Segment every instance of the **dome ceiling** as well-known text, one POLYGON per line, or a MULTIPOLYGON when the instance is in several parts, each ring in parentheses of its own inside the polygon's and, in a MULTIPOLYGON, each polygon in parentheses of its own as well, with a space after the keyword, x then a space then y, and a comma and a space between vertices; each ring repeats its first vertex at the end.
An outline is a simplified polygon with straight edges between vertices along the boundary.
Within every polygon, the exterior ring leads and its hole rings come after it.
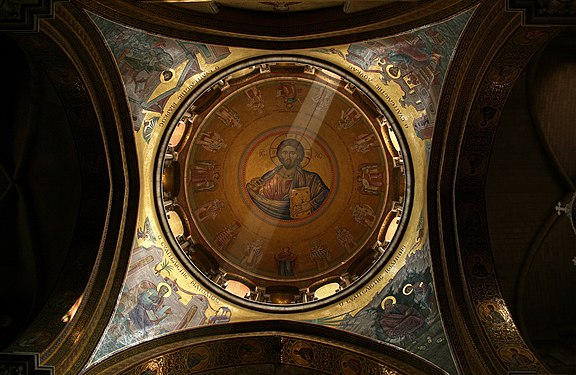
MULTIPOLYGON (((99 251, 74 231, 75 263, 87 271, 86 259, 96 259, 91 273, 81 272, 89 284, 60 282, 69 295, 46 310, 12 343, 12 349, 42 352, 41 362, 55 365, 63 373, 84 373, 161 371, 183 373, 263 365, 277 369, 295 363, 303 370, 346 373, 367 361, 366 354, 374 347, 391 355, 378 361, 400 372, 413 373, 405 364, 415 364, 426 373, 546 372, 515 326, 518 312, 535 310, 548 317, 548 302, 530 310, 526 307, 544 299, 540 291, 522 293, 513 312, 506 265, 497 259, 512 259, 508 226, 497 224, 510 216, 489 209, 484 191, 492 140, 508 94, 529 60, 557 30, 520 26, 522 16, 499 3, 445 0, 382 2, 207 2, 137 1, 103 2, 80 0, 54 3, 54 18, 29 7, 14 8, 30 30, 40 24, 38 36, 20 35, 15 37, 37 61, 46 61, 48 76, 91 100, 80 107, 74 95, 61 102, 71 119, 92 104, 96 125, 84 122, 73 129, 93 129, 96 137, 80 136, 79 141, 104 139, 105 149, 98 153, 80 141, 81 159, 91 155, 109 166, 110 189, 100 189, 104 180, 83 185, 81 207, 101 205, 88 214, 83 207, 78 216, 88 221, 107 210, 99 251), (51 50, 70 60, 82 79, 70 82, 41 51, 51 50), (362 345, 351 353, 323 349, 319 342, 339 338, 362 345), (234 342, 227 335, 246 336, 233 361, 218 350, 234 342), (288 350, 282 358, 258 359, 267 336, 274 337, 272 356, 288 350), (87 188, 109 194, 108 205, 84 197, 87 188)), ((557 99, 565 95, 546 96, 567 79, 535 80, 541 91, 528 99, 547 108, 533 113, 550 145, 558 126, 548 120, 558 108, 570 113, 557 99)), ((568 141, 557 157, 572 188, 568 141)), ((545 318, 531 339, 534 345, 548 346, 545 318)), ((549 274, 522 266, 533 286, 549 274)), ((570 327, 570 314, 560 312, 558 327, 570 327)), ((551 349, 550 355, 564 363, 566 350, 551 349)), ((544 238, 542 249, 558 247, 550 236, 544 238)), ((538 318, 523 319, 517 321, 532 327, 538 318)), ((558 230, 570 229, 567 222, 559 221, 558 230)), ((96 163, 81 168, 92 171, 96 163)))
POLYGON ((452 372, 454 366, 436 298, 429 257, 426 205, 426 171, 440 90, 459 35, 471 14, 470 10, 423 29, 363 42, 297 50, 279 56, 275 51, 208 44, 152 34, 91 15, 117 62, 131 109, 141 183, 141 193, 138 226, 127 276, 112 319, 89 362, 87 370, 127 348, 172 333, 208 325, 280 318, 329 326, 395 345, 452 372))
MULTIPOLYGON (((168 208, 168 224, 174 236, 184 245, 187 256, 205 275, 239 296, 262 302, 283 303, 308 302, 348 287, 365 273, 386 251, 400 223, 405 199, 405 171, 402 154, 409 155, 405 145, 402 150, 393 129, 398 127, 361 91, 367 86, 352 77, 354 84, 325 64, 323 68, 302 57, 277 56, 241 64, 247 68, 235 67, 213 86, 196 94, 170 132, 162 178, 164 199, 160 206, 168 208)), ((388 113, 383 103, 378 104, 388 113)))

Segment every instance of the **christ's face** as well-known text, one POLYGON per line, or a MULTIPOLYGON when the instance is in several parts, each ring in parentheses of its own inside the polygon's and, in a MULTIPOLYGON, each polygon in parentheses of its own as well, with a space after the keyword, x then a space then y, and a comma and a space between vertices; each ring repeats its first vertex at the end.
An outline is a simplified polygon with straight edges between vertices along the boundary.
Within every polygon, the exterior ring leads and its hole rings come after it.
POLYGON ((279 158, 282 164, 285 168, 290 169, 296 166, 299 162, 298 153, 295 147, 289 146, 284 146, 281 150, 279 156, 279 158))

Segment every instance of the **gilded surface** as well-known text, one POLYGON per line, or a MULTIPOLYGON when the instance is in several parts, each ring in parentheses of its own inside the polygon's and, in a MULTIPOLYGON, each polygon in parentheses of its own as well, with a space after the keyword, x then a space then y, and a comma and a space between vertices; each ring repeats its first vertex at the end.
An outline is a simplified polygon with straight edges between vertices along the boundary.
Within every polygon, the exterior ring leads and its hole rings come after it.
MULTIPOLYGON (((443 328, 430 269, 425 196, 428 155, 435 122, 435 112, 444 75, 460 34, 471 13, 464 13, 443 22, 404 34, 354 44, 311 50, 292 51, 293 54, 317 58, 339 66, 365 82, 382 98, 401 127, 408 144, 414 174, 413 205, 403 237, 380 273, 349 297, 327 307, 283 316, 290 319, 332 326, 404 348, 433 362, 449 372, 455 371, 443 328)), ((153 186, 154 162, 160 141, 175 112, 194 88, 214 73, 243 59, 267 55, 267 51, 222 47, 171 39, 124 27, 93 16, 117 62, 131 107, 141 177, 139 227, 134 237, 134 249, 122 293, 118 298, 116 310, 88 366, 133 345, 168 333, 204 325, 240 321, 255 321, 275 318, 275 314, 259 312, 235 305, 214 295, 188 272, 170 247, 160 226, 155 207, 153 186)), ((259 137, 253 134, 253 151, 246 154, 238 148, 237 160, 247 160, 241 181, 230 181, 227 189, 243 190, 253 180, 275 167, 273 151, 278 134, 286 134, 287 123, 273 121, 279 132, 259 137), (260 159, 259 147, 267 153, 260 159)), ((322 160, 311 160, 305 168, 317 173, 329 189, 352 189, 341 185, 331 165, 337 162, 338 154, 331 161, 327 147, 322 160)), ((248 121, 235 122, 233 114, 223 112, 221 116, 232 120, 221 136, 249 130, 248 121)), ((278 276, 279 270, 265 261, 260 267, 263 274, 278 276)), ((329 197, 317 210, 331 210, 342 204, 329 197)), ((212 153, 197 142, 198 156, 194 160, 207 160, 212 153)), ((217 233, 216 221, 207 216, 201 223, 208 226, 207 233, 217 233)), ((322 239, 337 254, 344 253, 329 236, 322 239)), ((217 208, 216 196, 198 202, 196 210, 211 202, 217 208)), ((252 214, 258 220, 277 220, 255 210, 252 214)), ((311 212, 293 221, 314 219, 317 213, 311 212)), ((242 253, 231 253, 232 262, 242 262, 242 253)), ((303 270, 317 268, 316 262, 308 262, 303 270)), ((223 143, 232 148, 235 143, 225 137, 223 143)), ((342 145, 325 142, 326 146, 335 149, 342 145)), ((202 365, 202 352, 195 356, 202 365)), ((342 164, 338 173, 346 173, 342 164)), ((513 355, 509 350, 503 356, 513 355)), ((339 129, 327 129, 337 133, 339 129)))
POLYGON ((159 356, 137 365, 123 374, 140 374, 148 372, 159 374, 165 374, 168 367, 170 374, 179 374, 202 373, 227 368, 231 369, 230 373, 249 373, 254 374, 267 373, 274 373, 275 368, 290 366, 294 366, 294 373, 301 373, 307 369, 325 373, 348 375, 355 374, 375 374, 388 375, 406 373, 390 366, 382 365, 375 359, 364 356, 352 351, 330 345, 297 338, 285 337, 267 337, 263 338, 234 339, 212 342, 208 345, 201 344, 193 345, 159 356), (280 357, 275 351, 276 347, 281 347, 280 357))
POLYGON ((334 85, 320 82, 318 77, 306 72, 303 77, 286 73, 265 73, 256 84, 242 85, 214 106, 204 111, 210 113, 188 121, 191 132, 185 145, 177 148, 180 159, 185 160, 184 179, 184 199, 194 225, 191 235, 193 241, 203 243, 225 262, 231 265, 229 272, 241 272, 246 277, 270 282, 289 278, 290 285, 298 285, 297 281, 322 278, 337 268, 343 269, 364 246, 376 246, 379 228, 391 205, 388 196, 389 179, 400 179, 391 175, 391 156, 385 147, 379 124, 356 105, 334 85))

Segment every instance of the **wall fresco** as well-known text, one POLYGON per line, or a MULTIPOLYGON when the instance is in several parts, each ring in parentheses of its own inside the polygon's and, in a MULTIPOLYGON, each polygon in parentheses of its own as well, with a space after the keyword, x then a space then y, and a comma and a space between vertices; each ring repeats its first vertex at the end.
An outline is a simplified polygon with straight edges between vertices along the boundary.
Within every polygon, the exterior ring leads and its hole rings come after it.
POLYGON ((344 57, 349 62, 359 67, 366 72, 377 72, 382 82, 387 85, 394 83, 400 87, 403 93, 400 103, 402 107, 412 106, 421 113, 420 117, 414 118, 412 124, 416 135, 424 141, 432 138, 440 92, 452 55, 462 30, 470 16, 472 12, 465 12, 447 21, 399 35, 350 45, 344 57))
POLYGON ((224 306, 213 307, 213 304, 206 295, 189 290, 179 282, 174 268, 164 256, 164 250, 156 245, 157 239, 150 225, 150 220, 147 216, 142 226, 137 229, 137 245, 132 251, 125 281, 112 318, 92 358, 103 358, 122 349, 167 333, 208 324, 227 323, 231 318, 231 310, 224 306))
MULTIPOLYGON (((206 296, 180 288, 176 279, 165 278, 161 277, 154 271, 154 267, 146 267, 143 272, 135 272, 127 280, 122 290, 116 310, 105 335, 96 352, 94 357, 102 357, 125 347, 171 332, 207 324, 216 324, 230 321, 231 315, 230 310, 225 307, 212 308, 206 296), (182 298, 182 294, 189 296, 187 302, 182 298), (142 275, 152 271, 154 273, 148 277, 142 275)), ((134 249, 134 255, 137 260, 131 263, 130 269, 141 267, 146 263, 151 264, 148 260, 161 253, 161 249, 153 246, 149 248, 141 247, 134 249)))

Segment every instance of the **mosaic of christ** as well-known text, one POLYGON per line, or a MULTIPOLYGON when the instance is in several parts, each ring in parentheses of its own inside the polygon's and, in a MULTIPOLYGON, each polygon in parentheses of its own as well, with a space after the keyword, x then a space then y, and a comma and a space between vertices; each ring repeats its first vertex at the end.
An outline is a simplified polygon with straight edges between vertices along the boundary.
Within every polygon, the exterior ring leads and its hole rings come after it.
POLYGON ((306 218, 321 207, 329 194, 330 190, 324 182, 319 174, 304 169, 301 164, 304 159, 304 148, 300 141, 292 138, 287 138, 280 143, 277 148, 277 157, 281 164, 261 176, 252 178, 246 185, 248 194, 256 206, 263 212, 272 217, 283 220, 292 220, 306 218))

